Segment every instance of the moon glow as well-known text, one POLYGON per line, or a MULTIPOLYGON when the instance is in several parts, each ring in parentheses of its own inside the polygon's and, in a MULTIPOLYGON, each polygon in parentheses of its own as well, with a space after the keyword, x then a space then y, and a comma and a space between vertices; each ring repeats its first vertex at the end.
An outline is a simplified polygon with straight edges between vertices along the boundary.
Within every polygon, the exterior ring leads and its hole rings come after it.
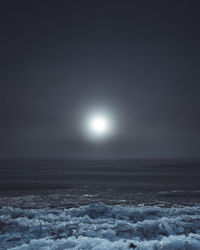
POLYGON ((86 122, 85 125, 86 132, 88 136, 91 140, 96 140, 100 141, 105 139, 109 137, 113 132, 113 128, 111 120, 111 118, 107 113, 101 112, 93 112, 95 113, 90 113, 90 115, 88 115, 86 120, 84 121, 86 122))
POLYGON ((92 117, 89 122, 89 126, 92 132, 97 135, 99 136, 106 135, 104 134, 108 133, 109 129, 109 123, 108 118, 102 115, 97 115, 93 117, 92 117))

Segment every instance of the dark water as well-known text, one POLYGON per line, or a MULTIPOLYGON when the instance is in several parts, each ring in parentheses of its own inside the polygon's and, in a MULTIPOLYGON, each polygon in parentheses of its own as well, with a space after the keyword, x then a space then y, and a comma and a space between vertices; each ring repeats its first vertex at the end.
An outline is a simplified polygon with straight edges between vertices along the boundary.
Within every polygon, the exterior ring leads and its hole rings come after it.
POLYGON ((199 203, 200 199, 200 161, 188 160, 0 160, 0 205, 11 205, 15 204, 22 205, 19 197, 25 196, 27 198, 23 200, 23 206, 29 206, 31 201, 32 206, 40 204, 54 206, 67 206, 83 204, 99 201, 111 204, 121 203, 128 204, 156 204, 160 203, 167 204, 192 204, 199 203))

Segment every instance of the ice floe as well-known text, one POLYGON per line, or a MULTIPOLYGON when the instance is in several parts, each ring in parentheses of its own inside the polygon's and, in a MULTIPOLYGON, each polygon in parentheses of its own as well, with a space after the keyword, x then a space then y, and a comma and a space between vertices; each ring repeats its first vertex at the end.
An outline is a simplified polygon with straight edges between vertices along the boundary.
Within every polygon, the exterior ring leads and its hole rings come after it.
POLYGON ((167 250, 178 249, 200 249, 200 206, 186 207, 182 207, 163 208, 151 206, 147 207, 126 206, 116 205, 114 206, 98 203, 75 208, 61 209, 52 209, 48 208, 34 209, 24 209, 8 207, 2 207, 0 210, 0 249, 21 250, 52 249, 56 250, 67 249, 92 249, 96 250, 105 249, 113 250, 120 249, 130 249, 132 248, 144 250, 159 249, 167 250))

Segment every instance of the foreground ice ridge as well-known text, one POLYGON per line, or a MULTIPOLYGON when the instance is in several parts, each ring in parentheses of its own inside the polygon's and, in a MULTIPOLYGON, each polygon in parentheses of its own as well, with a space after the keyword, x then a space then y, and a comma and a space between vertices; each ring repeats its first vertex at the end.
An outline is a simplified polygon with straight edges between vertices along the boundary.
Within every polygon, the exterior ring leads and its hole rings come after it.
POLYGON ((143 249, 147 250, 156 249, 170 250, 175 249, 200 249, 200 206, 179 208, 140 207, 132 207, 116 205, 117 206, 110 206, 102 204, 91 204, 93 205, 83 206, 78 208, 62 209, 51 209, 47 208, 39 209, 22 209, 7 207, 0 208, 0 249, 24 250, 49 249, 59 250, 64 249, 111 249, 128 249, 132 242, 136 247, 135 249, 143 249))

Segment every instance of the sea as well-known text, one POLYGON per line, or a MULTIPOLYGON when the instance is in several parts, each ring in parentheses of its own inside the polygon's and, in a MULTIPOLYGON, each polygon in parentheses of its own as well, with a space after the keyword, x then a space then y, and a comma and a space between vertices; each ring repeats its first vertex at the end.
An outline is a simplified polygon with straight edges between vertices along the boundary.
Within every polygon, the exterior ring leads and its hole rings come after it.
POLYGON ((92 249, 96 250, 133 249, 149 250, 161 249, 166 250, 181 249, 200 249, 200 160, 194 159, 112 159, 106 160, 98 159, 0 159, 0 249, 18 250, 63 249, 92 249))

